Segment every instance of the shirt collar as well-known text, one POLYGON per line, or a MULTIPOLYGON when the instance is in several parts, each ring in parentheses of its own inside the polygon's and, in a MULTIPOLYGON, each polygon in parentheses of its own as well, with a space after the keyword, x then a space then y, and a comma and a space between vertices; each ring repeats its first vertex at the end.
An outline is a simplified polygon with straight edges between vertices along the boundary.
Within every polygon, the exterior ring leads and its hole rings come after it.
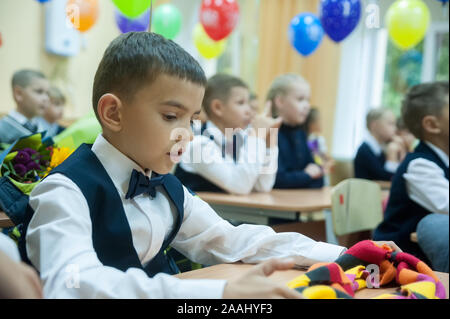
POLYGON ((425 141, 425 144, 429 146, 438 156, 444 163, 448 168, 449 166, 449 158, 447 154, 438 147, 433 144, 429 142, 425 141))
POLYGON ((102 134, 99 134, 92 147, 92 150, 98 158, 112 180, 116 187, 118 189, 123 192, 123 196, 127 193, 131 176, 133 169, 143 173, 150 178, 152 173, 150 170, 146 172, 136 163, 121 152, 104 138, 102 134))
POLYGON ((23 125, 24 124, 28 122, 30 120, 27 117, 15 110, 11 110, 8 115, 18 122, 19 123, 23 125))
MULTIPOLYGON (((206 129, 207 130, 208 130, 209 135, 213 136, 215 141, 218 145, 220 145, 226 140, 225 136, 222 132, 212 121, 208 120, 205 125, 206 129)), ((245 137, 243 136, 248 133, 246 129, 244 130, 240 130, 235 134, 237 135, 241 135, 241 137, 245 137)))
POLYGON ((375 155, 379 156, 382 152, 382 147, 376 139, 370 134, 369 133, 365 141, 371 149, 375 155))

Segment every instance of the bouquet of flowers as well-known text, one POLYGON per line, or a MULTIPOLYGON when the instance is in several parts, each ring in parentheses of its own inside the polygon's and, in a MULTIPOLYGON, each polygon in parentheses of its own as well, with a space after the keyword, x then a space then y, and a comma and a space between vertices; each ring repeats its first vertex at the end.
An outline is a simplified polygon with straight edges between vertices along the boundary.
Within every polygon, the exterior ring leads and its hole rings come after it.
POLYGON ((41 132, 33 135, 19 139, 0 154, 0 210, 4 211, 17 226, 22 222, 28 202, 28 196, 36 185, 51 172, 51 170, 63 162, 74 150, 69 147, 55 146, 52 139, 42 140, 41 132))

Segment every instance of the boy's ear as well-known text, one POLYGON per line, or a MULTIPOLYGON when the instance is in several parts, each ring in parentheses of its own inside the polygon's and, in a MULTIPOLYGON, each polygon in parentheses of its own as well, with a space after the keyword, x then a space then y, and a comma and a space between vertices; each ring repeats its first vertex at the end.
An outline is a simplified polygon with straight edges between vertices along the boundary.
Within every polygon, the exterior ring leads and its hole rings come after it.
POLYGON ((442 131, 441 130, 440 124, 436 116, 430 115, 426 115, 422 120, 422 127, 424 131, 425 132, 431 134, 438 134, 442 131))
POLYGON ((120 99, 115 95, 110 93, 106 93, 99 100, 97 107, 98 116, 99 116, 102 126, 114 132, 119 132, 122 128, 122 109, 123 105, 120 99))
POLYGON ((224 105, 221 100, 217 99, 213 99, 210 104, 210 108, 211 114, 213 114, 218 117, 222 117, 224 113, 224 105))
POLYGON ((15 101, 17 102, 21 102, 23 99, 23 88, 17 85, 13 87, 13 96, 15 101))

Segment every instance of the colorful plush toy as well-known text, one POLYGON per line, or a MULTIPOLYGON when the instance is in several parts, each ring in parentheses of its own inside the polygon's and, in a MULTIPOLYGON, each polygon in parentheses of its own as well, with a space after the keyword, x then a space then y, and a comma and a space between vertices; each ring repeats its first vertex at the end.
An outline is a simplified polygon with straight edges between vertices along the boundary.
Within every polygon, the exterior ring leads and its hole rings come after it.
POLYGON ((401 286, 396 293, 388 294, 382 294, 374 299, 441 299, 446 298, 445 288, 433 272, 426 264, 410 254, 402 252, 395 252, 387 245, 379 246, 372 241, 367 240, 357 243, 348 250, 333 263, 316 263, 304 274, 289 282, 288 286, 301 292, 306 298, 319 299, 353 298, 356 291, 366 288, 368 284, 377 287, 386 285, 394 280, 401 286), (368 269, 379 269, 379 276, 373 277, 368 269))

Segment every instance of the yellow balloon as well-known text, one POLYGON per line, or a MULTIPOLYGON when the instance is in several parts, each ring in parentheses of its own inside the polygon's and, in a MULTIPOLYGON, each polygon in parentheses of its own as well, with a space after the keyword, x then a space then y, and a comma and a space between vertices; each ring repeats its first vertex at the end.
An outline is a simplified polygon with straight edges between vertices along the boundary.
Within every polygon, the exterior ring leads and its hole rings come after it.
POLYGON ((411 48, 418 44, 424 37, 429 26, 430 20, 430 13, 426 4, 421 0, 398 0, 392 4, 388 10, 386 18, 386 23, 391 39, 395 45, 402 49, 406 50, 411 48))
POLYGON ((203 26, 199 23, 194 27, 193 37, 194 43, 197 49, 202 56, 208 59, 211 59, 220 56, 224 51, 226 47, 227 40, 225 39, 217 42, 211 39, 204 30, 203 26))

